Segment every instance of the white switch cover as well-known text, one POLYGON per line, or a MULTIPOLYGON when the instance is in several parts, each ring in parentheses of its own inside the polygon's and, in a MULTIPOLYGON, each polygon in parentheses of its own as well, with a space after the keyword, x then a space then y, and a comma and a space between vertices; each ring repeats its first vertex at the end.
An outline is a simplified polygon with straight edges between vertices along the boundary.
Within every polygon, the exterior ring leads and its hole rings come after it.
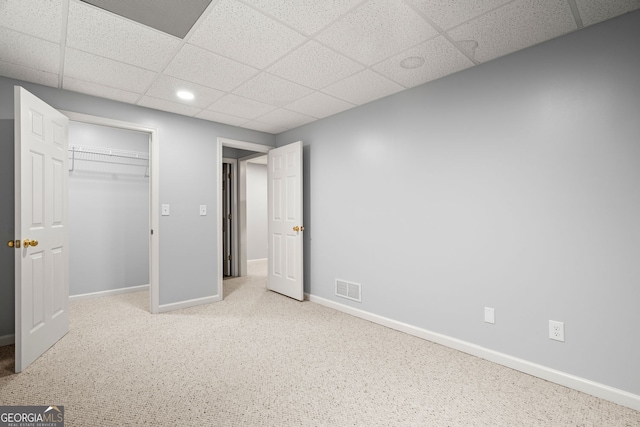
POLYGON ((484 310, 484 319, 486 323, 495 324, 495 312, 494 308, 485 307, 484 310))
POLYGON ((207 209, 206 205, 200 205, 200 216, 206 216, 207 214, 207 209))
POLYGON ((168 204, 162 204, 161 209, 161 215, 164 216, 169 216, 170 214, 170 205, 168 204))

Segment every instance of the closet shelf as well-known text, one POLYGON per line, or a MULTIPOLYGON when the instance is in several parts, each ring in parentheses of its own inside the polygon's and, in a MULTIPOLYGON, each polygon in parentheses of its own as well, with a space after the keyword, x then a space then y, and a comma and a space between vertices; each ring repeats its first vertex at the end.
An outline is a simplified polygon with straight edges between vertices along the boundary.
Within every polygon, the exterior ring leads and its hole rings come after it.
POLYGON ((70 166, 69 171, 74 171, 76 166, 76 161, 84 161, 106 163, 145 168, 144 173, 145 178, 149 176, 149 153, 101 147, 91 146, 69 145, 69 154, 70 166))

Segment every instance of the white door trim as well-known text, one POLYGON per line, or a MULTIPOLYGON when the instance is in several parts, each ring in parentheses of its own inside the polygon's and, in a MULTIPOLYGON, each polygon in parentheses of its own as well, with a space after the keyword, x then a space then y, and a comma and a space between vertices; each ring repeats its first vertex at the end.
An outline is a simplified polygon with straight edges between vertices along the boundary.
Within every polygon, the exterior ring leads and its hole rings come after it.
POLYGON ((122 129, 141 132, 149 134, 150 138, 150 228, 154 232, 150 237, 150 311, 155 314, 160 312, 159 303, 159 244, 160 240, 159 219, 160 214, 159 209, 159 143, 158 131, 155 127, 80 113, 70 111, 58 110, 72 121, 105 126, 122 129))
MULTIPOLYGON (((217 261, 218 276, 217 287, 217 294, 222 301, 223 297, 223 273, 222 258, 219 251, 222 249, 222 206, 221 202, 222 198, 222 188, 221 179, 223 158, 222 153, 222 146, 261 153, 267 153, 272 149, 276 147, 221 137, 217 137, 217 152, 215 168, 216 184, 216 199, 218 206, 216 210, 217 220, 217 254, 218 252, 217 261)), ((236 260, 243 250, 246 252, 246 248, 241 247, 237 233, 236 236, 236 248, 240 247, 237 253, 236 260)), ((236 217, 236 224, 235 231, 238 232, 238 218, 236 217)), ((239 212, 242 208, 237 206, 236 212, 239 212)), ((237 191, 235 200, 237 201, 237 191)), ((237 268, 235 271, 238 272, 237 268)))

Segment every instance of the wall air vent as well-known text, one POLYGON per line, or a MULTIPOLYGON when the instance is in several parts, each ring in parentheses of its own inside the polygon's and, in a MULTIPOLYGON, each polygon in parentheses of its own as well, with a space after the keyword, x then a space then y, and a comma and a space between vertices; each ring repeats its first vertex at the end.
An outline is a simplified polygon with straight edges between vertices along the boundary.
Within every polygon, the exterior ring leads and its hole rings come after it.
POLYGON ((336 279, 335 284, 335 291, 336 295, 345 298, 349 299, 354 301, 361 302, 361 284, 347 281, 339 279, 336 279))

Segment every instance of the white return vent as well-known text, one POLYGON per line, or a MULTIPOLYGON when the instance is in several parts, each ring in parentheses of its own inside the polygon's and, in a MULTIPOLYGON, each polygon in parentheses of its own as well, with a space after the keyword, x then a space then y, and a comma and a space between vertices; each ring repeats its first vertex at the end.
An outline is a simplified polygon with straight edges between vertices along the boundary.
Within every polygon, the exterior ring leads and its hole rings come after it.
POLYGON ((335 292, 337 296, 340 296, 354 301, 361 302, 361 284, 347 281, 339 279, 336 279, 335 284, 336 289, 335 292))

